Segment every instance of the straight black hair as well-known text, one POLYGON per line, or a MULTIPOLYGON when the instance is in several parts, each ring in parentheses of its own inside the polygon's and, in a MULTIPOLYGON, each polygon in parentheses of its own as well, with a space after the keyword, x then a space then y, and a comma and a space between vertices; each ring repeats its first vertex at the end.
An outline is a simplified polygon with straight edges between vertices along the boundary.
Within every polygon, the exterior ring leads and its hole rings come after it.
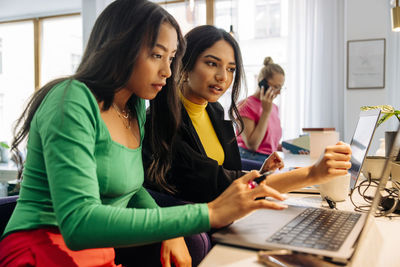
MULTIPOLYGON (((234 51, 234 53, 236 68, 232 89, 231 98, 231 104, 228 113, 231 120, 235 125, 239 135, 243 129, 243 121, 239 113, 237 106, 237 102, 243 82, 245 89, 246 87, 243 63, 240 47, 233 36, 224 30, 210 25, 203 25, 195 28, 190 31, 185 35, 186 47, 186 51, 182 59, 181 70, 180 69, 181 79, 189 72, 193 70, 199 55, 219 41, 223 40, 230 44, 234 51)), ((182 79, 179 83, 182 84, 182 79)))
MULTIPOLYGON (((33 94, 23 113, 17 121, 14 131, 14 138, 11 149, 20 167, 19 177, 21 178, 23 162, 17 146, 27 137, 33 117, 44 98, 53 87, 59 82, 70 79, 75 79, 86 84, 98 101, 104 103, 103 110, 108 110, 113 102, 115 93, 126 85, 131 75, 139 54, 143 48, 154 48, 156 43, 161 25, 166 22, 175 28, 178 36, 178 47, 175 58, 171 65, 172 76, 166 80, 166 84, 160 94, 164 96, 162 102, 159 98, 151 101, 151 108, 154 112, 150 120, 152 130, 150 135, 151 141, 154 145, 154 152, 162 157, 154 166, 156 175, 164 175, 164 171, 170 163, 169 154, 169 147, 180 121, 180 112, 175 85, 175 79, 179 63, 185 48, 185 44, 178 24, 174 18, 159 5, 145 0, 116 0, 106 7, 96 21, 91 33, 81 62, 75 74, 49 82, 33 94)), ((138 98, 133 94, 126 104, 132 116, 136 116, 135 105, 138 98)))

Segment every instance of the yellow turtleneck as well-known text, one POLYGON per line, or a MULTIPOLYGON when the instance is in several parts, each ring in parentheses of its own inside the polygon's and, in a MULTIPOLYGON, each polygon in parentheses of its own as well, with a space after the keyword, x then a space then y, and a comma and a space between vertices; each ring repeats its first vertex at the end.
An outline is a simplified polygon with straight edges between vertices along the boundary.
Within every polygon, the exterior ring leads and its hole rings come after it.
POLYGON ((181 100, 187 112, 198 135, 206 153, 208 157, 217 161, 219 165, 222 165, 224 161, 224 152, 219 140, 216 134, 208 114, 206 110, 207 103, 203 105, 196 104, 192 102, 187 99, 181 94, 181 100))

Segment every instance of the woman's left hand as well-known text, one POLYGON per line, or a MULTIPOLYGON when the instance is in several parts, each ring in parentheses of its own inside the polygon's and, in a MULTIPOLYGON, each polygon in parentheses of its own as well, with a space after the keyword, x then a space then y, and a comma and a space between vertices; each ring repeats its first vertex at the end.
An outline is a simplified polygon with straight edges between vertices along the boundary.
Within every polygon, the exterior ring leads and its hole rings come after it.
POLYGON ((260 173, 263 173, 269 171, 273 171, 277 169, 281 170, 284 166, 284 163, 282 159, 278 154, 277 152, 273 152, 264 162, 260 170, 260 173))
POLYGON ((192 260, 184 239, 183 237, 179 237, 172 239, 166 240, 162 242, 161 251, 161 262, 163 267, 171 267, 171 260, 176 267, 192 267, 192 260))

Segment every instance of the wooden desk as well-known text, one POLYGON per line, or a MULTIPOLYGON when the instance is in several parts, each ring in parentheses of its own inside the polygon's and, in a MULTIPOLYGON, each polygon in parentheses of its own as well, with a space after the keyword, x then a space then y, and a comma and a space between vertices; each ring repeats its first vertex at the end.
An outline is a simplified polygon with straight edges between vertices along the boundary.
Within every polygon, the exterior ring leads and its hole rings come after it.
MULTIPOLYGON (((400 253, 398 248, 400 244, 400 217, 391 219, 385 218, 372 218, 372 224, 370 225, 367 237, 363 240, 361 240, 356 252, 348 266, 352 266, 357 267, 362 266, 375 267, 400 267, 400 253)), ((257 251, 243 248, 232 247, 226 245, 216 244, 199 266, 202 267, 214 266, 235 267, 243 266, 250 267, 255 267, 266 266, 257 262, 257 251)), ((311 206, 321 206, 326 204, 321 201, 320 195, 290 194, 288 201, 299 201, 311 206)), ((348 201, 336 203, 339 210, 354 210, 354 207, 348 199, 348 201)))

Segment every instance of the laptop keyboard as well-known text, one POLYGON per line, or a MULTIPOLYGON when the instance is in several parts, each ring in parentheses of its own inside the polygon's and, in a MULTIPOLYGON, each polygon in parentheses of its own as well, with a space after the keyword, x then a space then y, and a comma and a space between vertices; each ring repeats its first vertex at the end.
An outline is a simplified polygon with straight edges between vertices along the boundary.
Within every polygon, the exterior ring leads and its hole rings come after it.
POLYGON ((267 240, 268 242, 318 249, 337 251, 341 246, 350 232, 353 228, 358 220, 361 216, 360 214, 334 210, 312 208, 308 208, 305 210, 267 240))

